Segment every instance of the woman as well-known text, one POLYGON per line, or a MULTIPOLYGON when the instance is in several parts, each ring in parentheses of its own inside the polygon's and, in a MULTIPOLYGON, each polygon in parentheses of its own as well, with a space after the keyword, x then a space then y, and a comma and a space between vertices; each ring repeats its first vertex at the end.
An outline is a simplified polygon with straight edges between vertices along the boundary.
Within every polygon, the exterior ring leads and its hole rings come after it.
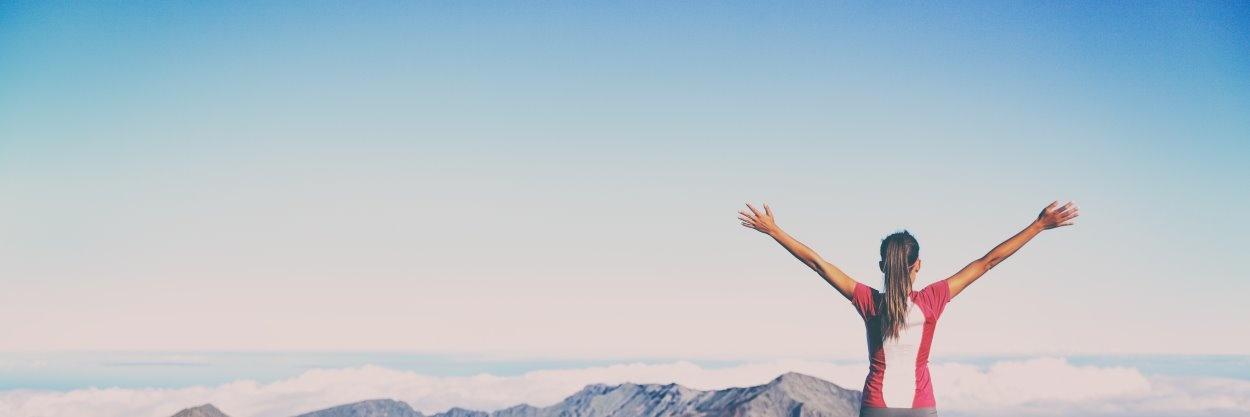
POLYGON ((860 283, 820 257, 816 252, 784 232, 776 225, 771 209, 765 203, 763 213, 747 203, 750 213, 740 210, 742 224, 772 237, 793 255, 816 272, 851 302, 865 322, 870 366, 863 388, 860 409, 860 417, 903 416, 935 416, 936 408, 928 366, 929 350, 936 324, 947 302, 1042 231, 1072 224, 1078 213, 1077 208, 1071 201, 1056 209, 1057 201, 1046 206, 1032 223, 950 277, 933 283, 918 291, 911 291, 920 267, 919 244, 907 230, 889 235, 881 242, 879 267, 884 274, 884 293, 860 283))

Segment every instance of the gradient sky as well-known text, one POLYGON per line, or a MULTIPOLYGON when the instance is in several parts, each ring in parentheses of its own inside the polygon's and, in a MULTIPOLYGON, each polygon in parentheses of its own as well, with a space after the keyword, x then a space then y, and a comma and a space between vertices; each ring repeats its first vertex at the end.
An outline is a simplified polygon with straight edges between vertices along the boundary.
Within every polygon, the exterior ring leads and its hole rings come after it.
POLYGON ((768 238, 738 225, 736 213, 746 201, 770 203, 781 226, 862 282, 880 286, 876 249, 882 236, 904 227, 922 244, 921 284, 944 278, 1024 226, 1051 200, 1076 200, 1083 213, 1075 227, 1046 232, 951 303, 936 338, 934 354, 1064 352, 1127 353, 1250 353, 1245 238, 1250 235, 1250 5, 1244 2, 941 4, 844 5, 736 3, 438 2, 343 4, 312 2, 221 3, 217 2, 51 4, 19 1, 0 6, 0 350, 388 350, 544 357, 855 357, 865 352, 862 325, 850 304, 768 238))

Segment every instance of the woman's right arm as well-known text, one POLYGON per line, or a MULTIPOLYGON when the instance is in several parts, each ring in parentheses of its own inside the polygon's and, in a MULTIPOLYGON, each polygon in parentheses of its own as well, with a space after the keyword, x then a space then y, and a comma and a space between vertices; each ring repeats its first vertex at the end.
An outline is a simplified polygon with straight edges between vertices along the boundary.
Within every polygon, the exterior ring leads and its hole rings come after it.
POLYGON ((852 299, 857 282, 831 263, 827 262, 816 252, 784 231, 776 225, 774 217, 770 207, 765 203, 763 213, 747 203, 750 213, 739 211, 739 218, 743 226, 756 230, 771 237, 796 258, 813 270, 848 299, 852 299))
POLYGON ((1057 201, 1045 207, 1035 220, 1022 230, 998 245, 985 255, 970 263, 955 274, 948 278, 950 297, 953 298, 999 263, 1014 253, 1026 243, 1042 231, 1054 228, 1073 224, 1073 220, 1078 216, 1078 209, 1071 201, 1056 209, 1057 201))

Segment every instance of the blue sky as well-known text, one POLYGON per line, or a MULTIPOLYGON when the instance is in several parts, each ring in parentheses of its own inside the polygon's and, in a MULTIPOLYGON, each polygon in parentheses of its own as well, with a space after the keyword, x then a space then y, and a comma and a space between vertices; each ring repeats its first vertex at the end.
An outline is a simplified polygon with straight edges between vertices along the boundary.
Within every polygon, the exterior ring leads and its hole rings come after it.
POLYGON ((51 4, 13 1, 0 6, 0 277, 0 350, 390 350, 537 357, 857 357, 863 353, 862 326, 845 300, 768 239, 738 225, 735 213, 745 201, 769 201, 780 225, 863 282, 879 286, 875 252, 880 238, 901 227, 916 232, 923 248, 920 281, 940 280, 1022 227, 1051 199, 1075 199, 1083 209, 1077 226, 1045 233, 948 307, 934 354, 1101 353, 1246 353, 1250 336, 1233 330, 1249 315, 1244 259, 1250 146, 1250 9, 1237 3, 832 5, 813 3, 409 3, 51 4))

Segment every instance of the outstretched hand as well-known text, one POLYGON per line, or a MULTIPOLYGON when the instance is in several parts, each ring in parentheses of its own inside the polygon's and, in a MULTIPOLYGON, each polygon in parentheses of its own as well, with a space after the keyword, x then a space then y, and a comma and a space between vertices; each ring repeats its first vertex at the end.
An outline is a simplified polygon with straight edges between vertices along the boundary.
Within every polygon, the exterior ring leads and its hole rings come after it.
POLYGON ((776 224, 771 210, 767 204, 763 204, 764 210, 762 213, 748 203, 746 205, 750 211, 750 213, 740 210, 739 213, 739 218, 742 222, 743 226, 753 229, 765 234, 772 235, 781 230, 776 224))
POLYGON ((1056 200, 1044 208, 1038 216, 1035 222, 1045 230, 1074 224, 1074 219, 1079 215, 1077 206, 1071 201, 1060 207, 1056 207, 1058 202, 1056 200))

